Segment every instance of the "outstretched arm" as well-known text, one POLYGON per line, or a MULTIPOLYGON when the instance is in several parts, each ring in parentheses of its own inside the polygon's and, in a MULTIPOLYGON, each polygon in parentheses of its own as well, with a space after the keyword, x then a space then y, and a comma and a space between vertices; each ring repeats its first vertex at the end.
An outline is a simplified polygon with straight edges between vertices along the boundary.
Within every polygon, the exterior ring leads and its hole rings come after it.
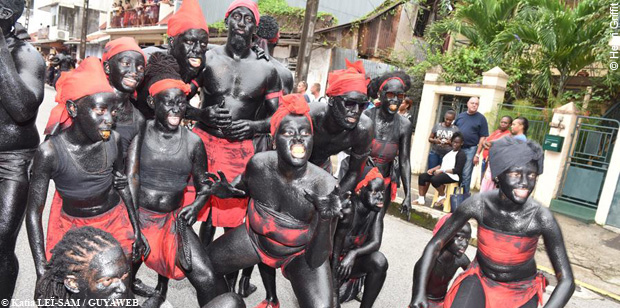
POLYGON ((0 104, 7 112, 14 121, 19 123, 27 121, 33 118, 37 115, 38 109, 43 99, 44 87, 45 64, 42 58, 36 50, 28 44, 19 42, 16 44, 23 44, 14 48, 13 51, 10 51, 3 32, 0 28, 0 83, 3 89, 0 93, 0 104))
POLYGON ((42 214, 45 206, 49 183, 53 167, 57 163, 53 153, 50 142, 49 141, 40 145, 33 161, 33 173, 29 188, 26 213, 26 224, 29 242, 34 261, 35 269, 38 278, 42 277, 46 263, 44 235, 42 224, 42 214))
POLYGON ((567 255, 561 230, 555 219, 549 210, 542 207, 539 211, 539 221, 541 225, 544 242, 547 253, 552 264, 558 281, 558 283, 544 307, 548 308, 557 307, 564 307, 572 295, 575 289, 575 284, 572 269, 567 255))
MULTIPOLYGON (((404 199, 401 205, 401 208, 411 209, 411 197, 410 193, 411 189, 411 168, 410 163, 411 141, 411 123, 407 120, 403 119, 408 124, 399 126, 401 130, 400 134, 399 151, 399 162, 400 178, 402 182, 405 195, 404 199)), ((395 120, 399 120, 398 118, 395 120)))

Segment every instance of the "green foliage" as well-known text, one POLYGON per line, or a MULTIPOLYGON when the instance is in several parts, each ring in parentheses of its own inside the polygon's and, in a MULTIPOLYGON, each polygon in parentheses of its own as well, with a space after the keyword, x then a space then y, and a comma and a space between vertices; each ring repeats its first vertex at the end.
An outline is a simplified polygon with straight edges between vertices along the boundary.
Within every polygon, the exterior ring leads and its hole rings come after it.
MULTIPOLYGON (((305 9, 297 7, 289 6, 285 0, 259 0, 258 4, 261 14, 276 16, 284 16, 288 17, 299 18, 303 21, 305 14, 305 9)), ((337 19, 331 14, 323 12, 317 12, 317 20, 331 20, 333 24, 337 24, 337 19)))
POLYGON ((214 23, 209 24, 209 28, 211 29, 215 29, 217 31, 221 33, 226 31, 226 25, 223 19, 219 21, 214 23))

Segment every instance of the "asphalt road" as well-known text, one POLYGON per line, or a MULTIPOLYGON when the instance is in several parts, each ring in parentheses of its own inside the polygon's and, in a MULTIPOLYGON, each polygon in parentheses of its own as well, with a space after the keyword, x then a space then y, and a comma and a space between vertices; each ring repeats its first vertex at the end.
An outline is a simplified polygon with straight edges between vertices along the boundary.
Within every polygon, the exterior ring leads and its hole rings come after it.
MULTIPOLYGON (((386 256, 389 262, 389 268, 387 277, 384 287, 377 300, 375 307, 406 307, 411 298, 412 273, 413 267, 431 236, 431 231, 422 228, 389 215, 385 219, 385 228, 381 250, 386 256)), ((22 227, 18 240, 16 251, 20 264, 20 271, 14 296, 14 307, 29 307, 26 301, 32 299, 36 277, 27 238, 26 228, 22 227)), ((194 289, 188 281, 171 281, 168 294, 168 299, 163 307, 197 307, 194 289)), ((620 308, 620 304, 610 299, 602 297, 585 289, 579 288, 566 307, 577 308, 589 307, 598 308, 620 308)), ((288 282, 278 269, 278 294, 283 308, 298 307, 294 294, 288 282)), ((46 123, 50 111, 54 106, 55 90, 46 87, 44 104, 40 108, 37 123, 38 129, 42 131, 46 123)), ((264 290, 260 284, 259 270, 254 270, 252 281, 259 286, 259 290, 245 300, 248 307, 253 307, 264 298, 264 290)), ((154 286, 156 282, 156 274, 143 266, 139 274, 140 278, 148 284, 154 286)), ((359 302, 344 303, 343 307, 359 307, 359 302)), ((51 183, 48 195, 48 205, 51 201, 53 192, 53 183, 51 183)), ((49 205, 44 213, 44 227, 46 231, 49 205)), ((467 253, 472 259, 475 252, 475 248, 469 247, 467 253)), ((546 298, 553 289, 552 285, 547 288, 546 298)), ((197 223, 193 228, 198 229, 197 223)))

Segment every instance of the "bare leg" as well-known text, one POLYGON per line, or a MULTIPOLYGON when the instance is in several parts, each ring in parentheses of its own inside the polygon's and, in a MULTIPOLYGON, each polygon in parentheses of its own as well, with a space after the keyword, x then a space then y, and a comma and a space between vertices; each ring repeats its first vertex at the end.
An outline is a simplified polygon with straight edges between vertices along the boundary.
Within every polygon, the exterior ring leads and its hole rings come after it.
POLYGON ((266 294, 266 301, 270 303, 276 304, 280 303, 277 297, 276 288, 276 269, 273 268, 263 263, 259 263, 258 265, 262 281, 265 288, 266 294))
POLYGON ((239 280, 238 293, 240 295, 245 298, 254 293, 257 289, 256 285, 251 284, 250 280, 254 267, 255 266, 251 266, 243 269, 241 279, 239 280))
POLYGON ((428 181, 425 185, 419 185, 419 196, 425 196, 428 191, 429 185, 428 181))
POLYGON ((4 301, 8 301, 12 298, 19 269, 19 264, 15 252, 15 246, 17 237, 23 220, 26 207, 28 188, 29 186, 27 182, 20 182, 9 180, 0 180, 0 190, 2 193, 0 196, 0 287, 0 299, 4 301))
POLYGON ((327 259, 319 268, 311 269, 308 265, 303 254, 292 260, 285 268, 285 274, 290 281, 300 307, 303 308, 316 308, 333 307, 332 300, 332 284, 330 263, 327 259))
POLYGON ((199 234, 200 239, 204 246, 205 247, 207 247, 213 240, 215 233, 216 229, 212 224, 212 223, 211 210, 206 221, 201 223, 199 234))
POLYGON ((372 307, 381 290, 387 276, 388 262, 384 255, 380 251, 376 251, 368 255, 362 256, 356 259, 353 267, 351 276, 354 277, 366 274, 366 277, 364 285, 364 292, 360 308, 368 308, 372 307))
MULTIPOLYGON (((206 252, 203 247, 201 242, 196 234, 188 229, 187 235, 189 242, 189 247, 191 251, 192 261, 192 270, 189 272, 185 272, 185 274, 196 290, 199 306, 204 306, 217 295, 216 288, 216 279, 214 273, 213 267, 207 256, 206 252)), ((161 278, 158 283, 158 289, 160 286, 161 278)), ((165 285, 167 290, 167 279, 165 285)))

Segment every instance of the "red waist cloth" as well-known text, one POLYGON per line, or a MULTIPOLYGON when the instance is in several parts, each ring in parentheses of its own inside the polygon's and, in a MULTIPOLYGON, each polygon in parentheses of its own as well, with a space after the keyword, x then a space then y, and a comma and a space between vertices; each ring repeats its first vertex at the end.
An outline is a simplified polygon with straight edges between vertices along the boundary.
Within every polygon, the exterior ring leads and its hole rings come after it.
POLYGON ((142 233, 146 238, 150 246, 151 252, 144 261, 145 265, 154 270, 160 275, 177 280, 186 278, 183 272, 176 264, 177 249, 178 245, 176 234, 176 222, 178 213, 183 207, 169 213, 162 213, 148 210, 141 207, 139 209, 139 216, 140 226, 142 233))
POLYGON ((62 211, 57 211, 55 215, 53 210, 50 215, 50 219, 48 223, 48 228, 46 246, 46 256, 49 261, 52 248, 61 240, 65 233, 72 229, 88 226, 100 229, 109 233, 119 242, 126 256, 130 259, 132 250, 132 245, 135 240, 134 232, 131 224, 125 204, 121 200, 118 205, 104 213, 91 217, 74 217, 67 214, 62 211))
POLYGON ((545 277, 540 273, 529 279, 521 281, 507 282, 498 282, 484 276, 477 261, 475 258, 466 271, 462 273, 455 280, 447 294, 444 303, 444 307, 451 307, 458 291, 460 285, 465 278, 473 275, 477 276, 481 284, 485 294, 485 308, 494 308, 501 307, 506 308, 521 307, 537 294, 539 306, 543 304, 543 294, 545 290, 545 277))
POLYGON ((395 199, 397 195, 397 183, 391 181, 391 177, 387 176, 389 177, 384 178, 384 181, 386 188, 389 188, 390 195, 390 199, 391 201, 395 200, 395 199))
POLYGON ((478 252, 486 259, 500 265, 516 265, 521 264, 530 260, 534 257, 536 250, 539 236, 531 237, 526 237, 511 235, 488 229, 479 224, 478 229, 478 252))
POLYGON ((309 241, 311 237, 308 224, 285 214, 279 212, 250 200, 246 222, 246 226, 254 247, 260 257, 262 262, 274 268, 282 267, 283 268, 294 258, 305 252, 305 246, 309 241), (284 256, 272 256, 269 252, 262 248, 258 240, 259 236, 264 238, 273 244, 290 248, 296 252, 284 256))
MULTIPOLYGON (((240 174, 244 172, 248 161, 254 154, 253 140, 251 139, 240 141, 231 141, 213 136, 200 129, 195 127, 193 131, 203 140, 207 156, 208 166, 208 171, 212 173, 217 173, 217 171, 223 171, 229 181, 231 181, 240 174)), ((211 209, 212 222, 213 226, 220 227, 236 227, 242 224, 247 210, 248 198, 239 198, 221 199, 214 196, 209 198, 206 206, 199 213, 198 220, 202 221, 206 221, 211 209)))

